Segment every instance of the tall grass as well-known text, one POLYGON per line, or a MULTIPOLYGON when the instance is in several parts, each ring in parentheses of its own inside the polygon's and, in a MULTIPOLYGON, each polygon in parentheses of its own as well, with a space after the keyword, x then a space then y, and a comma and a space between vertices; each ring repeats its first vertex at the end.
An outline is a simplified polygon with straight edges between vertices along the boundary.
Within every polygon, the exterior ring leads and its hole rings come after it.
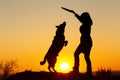
POLYGON ((112 68, 99 68, 97 72, 96 73, 95 78, 96 76, 96 80, 120 80, 120 74, 116 74, 110 69, 112 68))

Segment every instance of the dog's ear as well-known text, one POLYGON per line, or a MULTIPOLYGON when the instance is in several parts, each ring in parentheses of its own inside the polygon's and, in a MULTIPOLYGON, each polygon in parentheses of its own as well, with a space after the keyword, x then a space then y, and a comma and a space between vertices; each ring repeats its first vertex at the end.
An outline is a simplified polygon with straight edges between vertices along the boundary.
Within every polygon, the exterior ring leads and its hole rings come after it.
POLYGON ((60 26, 55 26, 57 28, 60 26))
POLYGON ((59 28, 61 26, 67 25, 66 24, 65 20, 62 24, 56 26, 54 27, 59 28))

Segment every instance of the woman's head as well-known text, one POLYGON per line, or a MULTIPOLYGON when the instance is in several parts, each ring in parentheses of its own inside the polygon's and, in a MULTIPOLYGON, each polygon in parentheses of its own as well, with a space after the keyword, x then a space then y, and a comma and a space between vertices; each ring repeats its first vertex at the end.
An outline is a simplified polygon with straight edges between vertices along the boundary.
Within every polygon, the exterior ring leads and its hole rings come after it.
POLYGON ((82 13, 80 17, 80 21, 84 24, 88 24, 92 25, 93 23, 91 18, 88 12, 83 12, 85 13, 82 13))

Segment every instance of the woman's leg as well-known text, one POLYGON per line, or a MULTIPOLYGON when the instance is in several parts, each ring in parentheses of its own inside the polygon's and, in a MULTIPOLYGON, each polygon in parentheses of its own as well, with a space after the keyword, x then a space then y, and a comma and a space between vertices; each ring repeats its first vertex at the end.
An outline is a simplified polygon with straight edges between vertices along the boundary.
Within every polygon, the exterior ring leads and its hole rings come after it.
POLYGON ((79 54, 81 53, 80 48, 79 46, 78 46, 74 54, 74 62, 75 60, 74 64, 73 71, 77 73, 79 73, 79 54))
POLYGON ((85 60, 87 64, 87 73, 91 75, 92 74, 92 70, 90 57, 90 51, 84 53, 85 60))

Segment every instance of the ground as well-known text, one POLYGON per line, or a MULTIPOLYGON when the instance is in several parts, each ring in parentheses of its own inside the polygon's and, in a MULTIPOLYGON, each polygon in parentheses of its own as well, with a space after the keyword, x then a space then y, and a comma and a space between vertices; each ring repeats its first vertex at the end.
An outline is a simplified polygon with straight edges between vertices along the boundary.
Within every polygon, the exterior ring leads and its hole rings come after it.
POLYGON ((69 73, 58 73, 44 72, 35 72, 29 71, 25 71, 23 72, 17 73, 13 75, 12 75, 5 79, 6 80, 120 80, 120 75, 114 76, 108 75, 110 76, 106 75, 97 76, 93 75, 92 77, 87 76, 89 75, 78 73, 80 74, 71 73, 73 72, 69 73))

